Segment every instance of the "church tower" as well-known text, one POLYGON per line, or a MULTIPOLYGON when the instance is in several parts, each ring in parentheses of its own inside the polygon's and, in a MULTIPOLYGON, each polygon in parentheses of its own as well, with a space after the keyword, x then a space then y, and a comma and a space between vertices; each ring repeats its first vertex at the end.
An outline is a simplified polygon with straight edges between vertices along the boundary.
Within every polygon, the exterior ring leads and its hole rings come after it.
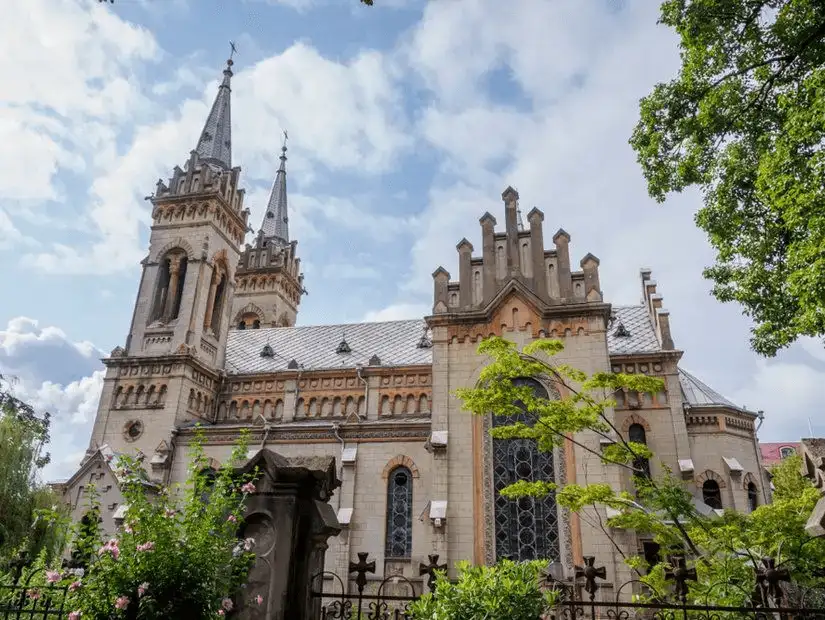
POLYGON ((279 164, 263 220, 253 245, 247 244, 238 264, 236 274, 236 288, 232 310, 232 329, 256 329, 262 327, 289 327, 295 325, 300 299, 304 292, 303 277, 300 271, 300 260, 297 256, 297 242, 289 237, 286 178, 286 133, 279 164))
POLYGON ((229 58, 215 99, 196 146, 183 168, 175 166, 167 183, 159 180, 151 197, 152 215, 148 254, 142 262, 143 269, 129 333, 124 347, 117 347, 105 361, 107 371, 89 452, 107 444, 114 449, 136 448, 145 454, 168 452, 172 428, 188 422, 211 421, 214 417, 214 399, 223 365, 233 297, 235 272, 250 213, 243 206, 244 190, 239 187, 240 167, 232 166, 231 121, 231 84, 233 60, 229 58))

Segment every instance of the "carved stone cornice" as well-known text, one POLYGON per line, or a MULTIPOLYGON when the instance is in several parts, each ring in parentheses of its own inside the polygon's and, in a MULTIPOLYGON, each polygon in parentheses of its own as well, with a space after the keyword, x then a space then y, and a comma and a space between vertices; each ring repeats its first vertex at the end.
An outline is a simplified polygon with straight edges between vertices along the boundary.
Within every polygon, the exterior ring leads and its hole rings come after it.
POLYGON ((123 368, 153 366, 172 366, 182 364, 191 367, 199 372, 204 374, 214 381, 218 380, 221 374, 220 372, 206 365, 194 356, 188 353, 182 354, 173 354, 146 356, 132 356, 112 357, 102 358, 101 361, 108 368, 123 368))

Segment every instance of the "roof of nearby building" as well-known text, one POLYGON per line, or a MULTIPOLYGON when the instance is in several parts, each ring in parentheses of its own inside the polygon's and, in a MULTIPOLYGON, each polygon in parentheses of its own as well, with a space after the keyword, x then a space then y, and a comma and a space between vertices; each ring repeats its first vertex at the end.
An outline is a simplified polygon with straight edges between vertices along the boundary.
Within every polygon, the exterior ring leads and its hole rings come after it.
MULTIPOLYGON (((418 346, 426 329, 426 322, 422 319, 392 321, 245 330, 231 330, 228 338, 226 356, 226 371, 231 374, 263 373, 287 370, 292 359, 304 369, 327 369, 368 365, 372 356, 378 356, 381 366, 429 365, 433 362, 431 348, 418 346), (349 352, 338 352, 342 341, 346 342, 349 352), (271 356, 261 356, 267 344, 271 349, 271 356)), ((608 335, 609 353, 653 352, 661 349, 646 309, 642 306, 617 306, 615 310, 616 318, 608 335), (615 335, 619 322, 623 325, 628 335, 622 336, 615 335)))
POLYGON ((431 348, 420 347, 419 342, 425 333, 426 325, 423 319, 381 322, 257 329, 253 330, 232 330, 228 337, 226 357, 226 371, 231 374, 260 373, 286 370, 292 359, 304 369, 328 369, 346 367, 354 367, 358 364, 367 366, 373 356, 377 355, 382 366, 428 365, 432 363, 431 348), (261 355, 266 345, 271 346, 272 356, 261 355), (337 352, 347 348, 349 352, 337 352), (340 347, 346 341, 346 347, 340 347))
POLYGON ((650 315, 645 306, 613 306, 614 318, 607 333, 608 349, 611 354, 620 354, 661 351, 661 346, 656 335, 650 315))
POLYGON ((737 405, 710 387, 695 376, 680 367, 678 370, 680 383, 684 402, 690 406, 703 407, 728 407, 746 413, 755 414, 742 407, 737 405))
POLYGON ((759 445, 763 463, 763 465, 768 466, 774 465, 779 462, 784 458, 782 452, 783 448, 791 448, 796 455, 800 452, 800 442, 778 442, 766 443, 760 442, 759 445))

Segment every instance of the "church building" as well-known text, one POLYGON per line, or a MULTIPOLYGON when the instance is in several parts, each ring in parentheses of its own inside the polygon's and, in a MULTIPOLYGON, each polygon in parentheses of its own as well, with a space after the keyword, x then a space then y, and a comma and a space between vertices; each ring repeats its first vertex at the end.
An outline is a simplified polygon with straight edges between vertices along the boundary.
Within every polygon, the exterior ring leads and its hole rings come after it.
MULTIPOLYGON (((602 463, 596 455, 607 441, 591 431, 579 434, 552 453, 539 453, 531 440, 493 440, 487 431, 502 419, 468 414, 454 395, 456 388, 474 386, 486 361, 476 350, 482 339, 494 334, 523 345, 540 338, 560 338, 565 347, 558 360, 585 371, 639 373, 664 379, 665 389, 653 397, 630 392, 616 394, 617 405, 607 413, 626 439, 648 444, 657 457, 648 464, 655 477, 665 464, 693 493, 700 511, 750 510, 770 500, 769 482, 763 472, 756 430, 761 415, 736 405, 678 366, 682 353, 671 336, 670 318, 650 269, 640 270, 638 305, 614 306, 602 296, 598 257, 571 247, 571 237, 564 229, 545 228, 543 212, 534 207, 521 222, 518 191, 506 187, 500 213, 480 213, 481 248, 459 240, 457 277, 434 264, 432 314, 417 319, 339 325, 302 325, 297 316, 304 289, 297 242, 289 233, 286 144, 282 150, 266 212, 252 243, 246 243, 249 215, 239 167, 233 164, 230 111, 232 64, 230 59, 195 149, 153 192, 151 233, 127 339, 105 359, 106 375, 89 447, 77 473, 61 488, 77 519, 86 511, 88 484, 94 484, 101 499, 104 528, 115 530, 124 510, 111 455, 142 453, 148 479, 163 485, 184 481, 196 424, 205 430, 207 455, 217 464, 225 462, 241 429, 251 430, 250 456, 264 447, 286 456, 334 455, 341 484, 330 499, 343 531, 329 542, 327 569, 343 576, 359 551, 377 561, 376 579, 396 574, 420 583, 419 565, 434 553, 452 568, 459 559, 488 565, 503 557, 518 559, 548 558, 560 562, 569 577, 587 555, 608 572, 604 592, 632 578, 621 554, 656 554, 656 545, 632 532, 609 531, 599 525, 610 513, 572 515, 549 498, 514 502, 498 496, 501 488, 517 480, 555 479, 559 484, 606 482, 616 489, 633 490, 627 470, 602 463)), ((553 383, 525 378, 536 391, 551 398, 563 395, 553 383)))

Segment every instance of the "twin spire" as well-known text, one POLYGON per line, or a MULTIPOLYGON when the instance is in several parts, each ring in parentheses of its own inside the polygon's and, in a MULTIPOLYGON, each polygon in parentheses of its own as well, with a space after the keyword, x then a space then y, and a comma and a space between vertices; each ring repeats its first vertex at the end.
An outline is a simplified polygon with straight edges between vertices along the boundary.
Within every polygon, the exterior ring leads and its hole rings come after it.
MULTIPOLYGON (((233 57, 236 52, 235 44, 230 42, 231 52, 223 73, 223 78, 216 97, 202 131, 195 150, 201 160, 229 171, 232 167, 231 132, 231 85, 233 57)), ((284 131, 284 142, 281 150, 280 163, 272 188, 260 232, 265 239, 272 240, 280 245, 288 245, 290 241, 288 229, 288 218, 286 184, 286 148, 287 133, 284 131)))

